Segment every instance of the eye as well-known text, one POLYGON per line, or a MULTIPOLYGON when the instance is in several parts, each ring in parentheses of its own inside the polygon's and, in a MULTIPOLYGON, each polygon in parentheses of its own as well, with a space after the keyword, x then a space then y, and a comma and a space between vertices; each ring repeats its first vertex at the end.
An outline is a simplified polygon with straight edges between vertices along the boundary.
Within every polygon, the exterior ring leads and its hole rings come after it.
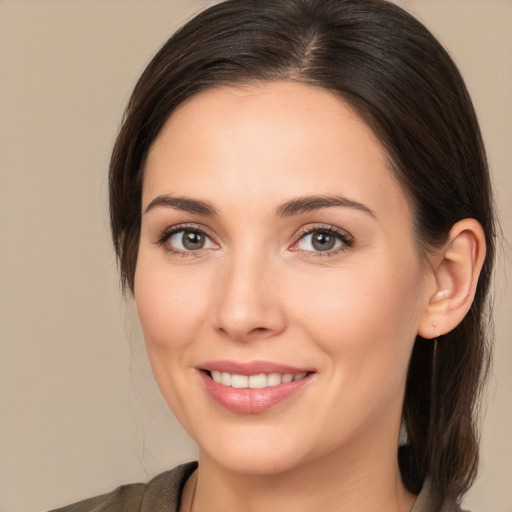
POLYGON ((184 253, 216 248, 218 247, 207 234, 201 229, 193 227, 184 227, 182 226, 173 228, 163 233, 158 242, 158 244, 163 245, 170 253, 184 253))
POLYGON ((308 229, 299 234, 299 240, 292 246, 292 250, 298 250, 308 252, 325 253, 329 254, 338 252, 352 246, 353 240, 348 234, 343 231, 333 227, 317 227, 312 229, 308 229))

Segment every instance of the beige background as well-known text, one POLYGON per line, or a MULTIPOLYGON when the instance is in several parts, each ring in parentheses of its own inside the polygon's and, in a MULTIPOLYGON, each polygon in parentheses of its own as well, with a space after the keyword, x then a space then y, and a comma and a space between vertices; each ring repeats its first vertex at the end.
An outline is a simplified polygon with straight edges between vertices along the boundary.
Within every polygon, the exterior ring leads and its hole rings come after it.
MULTIPOLYGON (((0 473, 0 512, 39 511, 109 490, 122 482, 146 480, 157 472, 194 457, 195 450, 164 405, 151 379, 132 305, 120 297, 107 225, 106 176, 109 153, 129 92, 148 59, 178 24, 208 2, 177 0, 0 0, 0 473)), ((512 239, 512 2, 508 0, 404 0, 400 3, 418 15, 448 47, 466 78, 480 118, 494 175, 505 237, 512 239)), ((483 442, 483 472, 465 504, 475 512, 512 512, 512 395, 511 292, 505 288, 504 267, 510 268, 510 258, 503 258, 497 280, 496 320, 497 337, 495 372, 490 386, 483 442)))

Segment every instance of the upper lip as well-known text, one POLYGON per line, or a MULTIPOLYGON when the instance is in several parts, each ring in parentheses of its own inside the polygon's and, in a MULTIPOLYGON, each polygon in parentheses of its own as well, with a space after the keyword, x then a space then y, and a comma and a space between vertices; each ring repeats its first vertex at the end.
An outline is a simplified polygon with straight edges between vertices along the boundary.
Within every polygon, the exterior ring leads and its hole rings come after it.
POLYGON ((243 362, 228 360, 217 360, 213 361, 209 361, 197 366, 198 370, 217 371, 248 376, 265 373, 296 374, 312 372, 313 370, 310 368, 294 366, 268 361, 257 360, 248 362, 243 362))

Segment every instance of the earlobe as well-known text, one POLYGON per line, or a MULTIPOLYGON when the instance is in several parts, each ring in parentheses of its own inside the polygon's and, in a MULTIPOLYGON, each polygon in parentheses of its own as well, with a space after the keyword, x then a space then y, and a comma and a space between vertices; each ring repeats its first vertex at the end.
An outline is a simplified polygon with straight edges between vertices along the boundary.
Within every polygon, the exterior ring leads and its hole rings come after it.
POLYGON ((480 273, 485 257, 485 236, 481 226, 475 219, 463 219, 453 226, 447 241, 436 256, 437 263, 432 271, 435 282, 435 291, 427 299, 425 309, 420 320, 418 334, 423 337, 429 339, 435 338, 452 330, 460 323, 469 310, 473 301, 480 273))

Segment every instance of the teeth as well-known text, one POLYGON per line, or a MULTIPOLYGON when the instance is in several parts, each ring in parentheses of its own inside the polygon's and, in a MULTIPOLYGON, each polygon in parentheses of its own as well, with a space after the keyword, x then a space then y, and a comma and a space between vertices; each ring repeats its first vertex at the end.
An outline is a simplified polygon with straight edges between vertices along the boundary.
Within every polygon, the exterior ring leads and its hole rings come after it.
POLYGON ((249 377, 245 375, 241 375, 233 374, 231 377, 231 386, 235 388, 247 388, 249 384, 249 377))
POLYGON ((222 372, 221 377, 221 381, 220 379, 221 384, 225 385, 226 386, 231 386, 232 382, 232 376, 231 374, 226 372, 222 372))
POLYGON ((263 373, 249 376, 245 375, 234 374, 212 370, 211 372, 211 376, 214 381, 228 387, 238 388, 242 389, 245 388, 260 389, 262 388, 276 386, 280 384, 299 380, 304 378, 307 374, 306 372, 297 374, 287 374, 273 373, 265 374, 263 373))
POLYGON ((263 388, 267 386, 267 378, 265 374, 259 374, 257 375, 253 375, 248 378, 248 387, 254 389, 263 388))
POLYGON ((281 374, 276 373, 272 373, 267 375, 267 386, 275 386, 281 384, 281 374))

